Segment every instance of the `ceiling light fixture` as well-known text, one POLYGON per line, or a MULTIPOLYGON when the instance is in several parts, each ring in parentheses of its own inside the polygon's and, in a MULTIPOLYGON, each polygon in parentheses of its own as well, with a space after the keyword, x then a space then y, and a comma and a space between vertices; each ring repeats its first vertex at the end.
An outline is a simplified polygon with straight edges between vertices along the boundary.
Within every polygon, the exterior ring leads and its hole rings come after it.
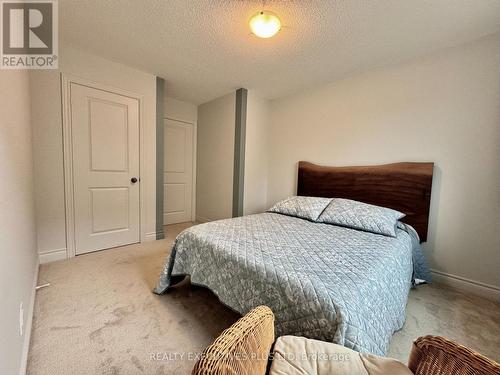
POLYGON ((277 15, 272 12, 268 11, 261 11, 256 14, 250 19, 249 24, 252 33, 261 38, 269 38, 275 35, 281 28, 281 22, 277 15))

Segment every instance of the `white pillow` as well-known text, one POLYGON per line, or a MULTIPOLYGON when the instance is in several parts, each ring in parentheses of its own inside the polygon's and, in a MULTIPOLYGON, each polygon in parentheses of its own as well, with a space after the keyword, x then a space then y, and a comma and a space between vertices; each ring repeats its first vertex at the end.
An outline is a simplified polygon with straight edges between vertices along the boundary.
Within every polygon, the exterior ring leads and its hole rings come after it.
POLYGON ((333 199, 329 198, 309 197, 299 196, 294 196, 281 201, 277 203, 267 211, 270 212, 283 214, 285 215, 297 217, 313 221, 316 221, 323 211, 333 199))
POLYGON ((346 199, 334 198, 328 206, 317 220, 319 222, 337 225, 392 237, 396 237, 397 222, 406 215, 396 210, 346 199))

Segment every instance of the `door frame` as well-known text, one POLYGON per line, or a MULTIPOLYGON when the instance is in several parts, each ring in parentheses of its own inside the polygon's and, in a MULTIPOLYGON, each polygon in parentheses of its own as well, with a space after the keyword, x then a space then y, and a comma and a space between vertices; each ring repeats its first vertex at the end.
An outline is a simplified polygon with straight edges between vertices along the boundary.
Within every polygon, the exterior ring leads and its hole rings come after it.
POLYGON ((65 198, 65 214, 67 258, 76 257, 75 227, 74 204, 73 152, 72 137, 70 85, 73 83, 138 100, 139 104, 139 178, 142 182, 139 185, 139 200, 140 212, 139 216, 140 236, 140 242, 146 242, 146 189, 143 188, 145 180, 142 171, 146 171, 144 142, 145 138, 144 123, 144 97, 139 94, 118 88, 106 85, 69 74, 61 73, 62 113, 63 135, 64 188, 65 198))
MULTIPOLYGON (((191 221, 194 222, 196 221, 196 183, 197 169, 196 171, 197 163, 197 122, 190 121, 165 115, 163 117, 164 120, 168 120, 180 122, 187 125, 191 125, 193 129, 193 136, 192 159, 192 177, 191 214, 191 221)), ((166 200, 164 204, 165 207, 168 203, 166 200)), ((165 181, 163 181, 163 189, 164 187, 165 181)), ((167 225, 164 222, 163 225, 167 225)))

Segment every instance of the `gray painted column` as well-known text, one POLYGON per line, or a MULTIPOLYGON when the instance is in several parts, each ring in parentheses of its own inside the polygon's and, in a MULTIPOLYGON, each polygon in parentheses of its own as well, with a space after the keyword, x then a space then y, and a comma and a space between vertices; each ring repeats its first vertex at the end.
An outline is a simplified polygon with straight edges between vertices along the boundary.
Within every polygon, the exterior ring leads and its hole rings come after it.
POLYGON ((163 226, 164 198, 164 120, 164 90, 165 80, 159 77, 156 77, 156 240, 165 238, 163 226))
POLYGON ((232 216, 234 217, 243 216, 244 194, 244 178, 245 156, 246 125, 247 111, 247 89, 241 88, 236 91, 236 102, 235 135, 234 160, 233 187, 233 195, 232 216))

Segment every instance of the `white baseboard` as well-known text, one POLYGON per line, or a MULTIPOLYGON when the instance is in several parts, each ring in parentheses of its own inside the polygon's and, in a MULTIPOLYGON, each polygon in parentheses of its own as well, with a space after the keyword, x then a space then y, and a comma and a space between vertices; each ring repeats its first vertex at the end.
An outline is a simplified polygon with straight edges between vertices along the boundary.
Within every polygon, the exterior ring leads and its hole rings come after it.
POLYGON ((40 264, 44 264, 60 260, 64 260, 67 259, 67 252, 66 248, 62 248, 64 249, 58 249, 39 253, 39 262, 40 264))
POLYGON ((144 242, 155 241, 157 238, 157 233, 156 231, 154 232, 150 232, 145 234, 144 242))
POLYGON ((435 270, 431 270, 433 278, 433 280, 437 283, 449 286, 462 292, 477 295, 491 300, 500 302, 500 288, 495 286, 479 282, 462 277, 435 270))
POLYGON ((34 277, 31 297, 27 311, 25 328, 24 335, 24 340, 22 350, 21 362, 19 375, 25 375, 27 370, 27 366, 31 335, 35 301, 36 291, 36 287, 38 282, 39 264, 38 260, 37 260, 34 277))
POLYGON ((196 216, 196 222, 199 223, 204 223, 209 222, 214 220, 207 218, 200 216, 196 216))

